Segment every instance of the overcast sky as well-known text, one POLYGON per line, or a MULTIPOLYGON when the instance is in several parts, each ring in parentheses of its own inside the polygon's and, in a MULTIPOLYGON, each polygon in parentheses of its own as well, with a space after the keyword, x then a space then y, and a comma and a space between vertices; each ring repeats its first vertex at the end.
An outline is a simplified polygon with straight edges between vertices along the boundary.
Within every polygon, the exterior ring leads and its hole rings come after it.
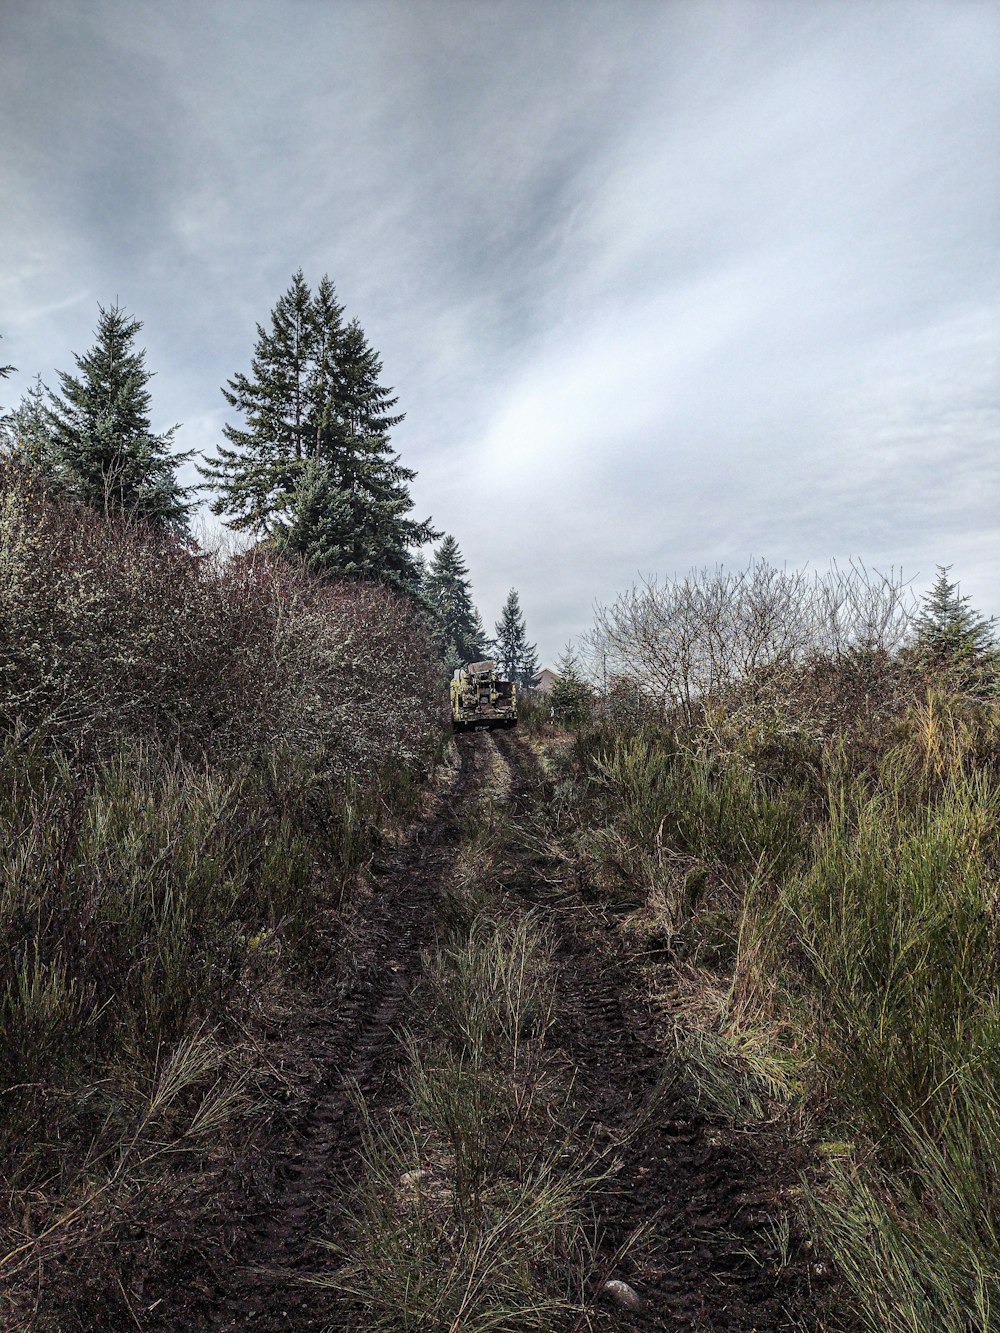
POLYGON ((981 610, 1000 613, 1000 6, 992 0, 755 0, 397 0, 197 0, 0 0, 0 358, 19 367, 0 392, 8 408, 37 371, 49 382, 91 343, 99 305, 118 301, 143 322, 157 429, 181 421, 176 447, 212 451, 227 417, 219 386, 248 363, 256 331, 300 265, 313 285, 328 271, 349 314, 362 322, 407 415, 393 441, 417 479, 416 511, 455 535, 470 564, 478 604, 490 625, 514 585, 546 662, 591 622, 591 607, 645 574, 759 557, 824 568, 832 557, 901 567, 924 589, 947 563, 981 610))

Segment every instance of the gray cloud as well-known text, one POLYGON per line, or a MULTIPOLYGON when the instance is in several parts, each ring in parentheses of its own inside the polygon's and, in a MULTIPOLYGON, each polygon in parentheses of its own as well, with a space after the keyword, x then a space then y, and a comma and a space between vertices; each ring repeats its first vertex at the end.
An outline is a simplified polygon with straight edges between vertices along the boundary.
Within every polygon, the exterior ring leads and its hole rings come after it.
POLYGON ((225 416, 218 386, 248 361, 255 330, 300 263, 314 280, 327 270, 379 349, 407 416, 395 443, 418 471, 417 507, 456 535, 469 560, 487 620, 516 585, 547 660, 589 623, 590 606, 644 573, 763 555, 789 564, 859 556, 930 580, 935 562, 951 562, 979 606, 1000 611, 1000 571, 996 565, 1000 192, 1000 14, 990 3, 650 2, 494 3, 150 3, 8 0, 0 17, 0 334, 23 383, 37 370, 48 379, 89 343, 98 303, 118 298, 144 321, 159 417, 185 422, 177 444, 211 450, 225 416))

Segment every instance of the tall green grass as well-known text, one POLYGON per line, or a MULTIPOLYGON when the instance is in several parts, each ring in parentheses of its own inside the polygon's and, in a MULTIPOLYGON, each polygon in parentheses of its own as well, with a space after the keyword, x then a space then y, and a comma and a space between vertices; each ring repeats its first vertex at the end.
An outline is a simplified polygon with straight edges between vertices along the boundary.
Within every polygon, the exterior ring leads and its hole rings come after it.
POLYGON ((984 1333, 1000 1326, 1000 922, 1000 726, 995 708, 931 693, 900 719, 885 718, 878 735, 844 731, 828 738, 820 769, 800 786, 801 763, 770 760, 765 778, 752 749, 718 749, 719 717, 702 730, 594 733, 576 738, 577 855, 609 864, 632 883, 633 905, 663 922, 682 966, 675 976, 677 1039, 693 1084, 707 1105, 746 1127, 784 1105, 796 1105, 814 1139, 829 1141, 804 1191, 820 1246, 836 1261, 845 1304, 871 1333, 984 1333))
POLYGON ((723 758, 692 749, 669 735, 624 736, 595 758, 593 767, 597 780, 608 787, 617 802, 622 829, 633 842, 650 849, 671 848, 732 867, 754 867, 765 859, 775 875, 782 875, 801 852, 803 798, 797 790, 782 789, 743 764, 726 762, 723 758))
POLYGON ((969 1080, 987 1085, 1000 1068, 1000 979, 997 972, 996 865, 1000 811, 1000 786, 984 773, 954 774, 926 804, 908 806, 906 792, 884 769, 881 782, 838 790, 809 871, 789 885, 785 901, 794 918, 813 981, 825 999, 825 1037, 842 1093, 877 1137, 893 1130, 901 1114, 940 1132, 962 1111, 962 1089, 969 1080))
POLYGON ((151 1162, 164 1166, 170 1143, 187 1152, 192 1123, 202 1141, 226 1100, 221 1089, 240 1080, 225 1052, 250 998, 309 964, 319 911, 338 903, 365 850, 357 792, 340 792, 296 759, 276 757, 224 773, 146 748, 123 750, 88 768, 22 740, 0 746, 0 1087, 3 1091, 0 1163, 9 1209, 0 1224, 0 1272, 7 1280, 26 1258, 63 1244, 72 1226, 95 1229, 86 1200, 107 1199, 112 1179, 118 1207, 135 1208, 151 1162), (159 1149, 147 1152, 154 1123, 159 1149), (181 1083, 164 1070, 185 1070, 181 1083), (193 1058, 211 1048, 212 1061, 193 1058))
POLYGON ((819 1227, 853 1292, 859 1315, 870 1330, 987 1331, 1000 1319, 1000 927, 997 915, 997 871, 1000 846, 1000 783, 986 771, 957 766, 934 782, 913 784, 912 751, 889 753, 875 782, 859 782, 837 792, 811 868, 787 887, 785 901, 798 929, 810 983, 822 1004, 823 1025, 817 1037, 821 1061, 859 1149, 833 1169, 829 1188, 811 1194, 819 1227))

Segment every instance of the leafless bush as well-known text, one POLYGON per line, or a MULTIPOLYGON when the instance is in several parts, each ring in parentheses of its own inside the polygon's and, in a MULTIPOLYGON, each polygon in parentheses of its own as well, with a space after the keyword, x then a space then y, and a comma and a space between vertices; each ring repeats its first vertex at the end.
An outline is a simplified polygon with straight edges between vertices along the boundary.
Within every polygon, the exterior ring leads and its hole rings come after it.
POLYGON ((363 777, 394 762, 410 763, 426 752, 439 726, 440 673, 432 643, 412 605, 387 589, 350 582, 323 584, 260 549, 228 559, 195 553, 139 524, 109 521, 83 507, 47 497, 26 471, 9 462, 0 469, 0 728, 38 733, 95 751, 120 740, 157 740, 189 756, 235 761, 278 745, 315 757, 332 771, 363 777))
POLYGON ((784 668, 798 668, 817 658, 838 660, 891 654, 902 645, 916 610, 916 600, 899 572, 878 573, 854 561, 845 570, 835 565, 825 573, 780 569, 761 559, 741 571, 697 570, 680 579, 650 579, 620 595, 609 607, 599 608, 586 648, 593 677, 632 686, 666 710, 677 711, 690 724, 709 702, 749 681, 759 681, 784 668))

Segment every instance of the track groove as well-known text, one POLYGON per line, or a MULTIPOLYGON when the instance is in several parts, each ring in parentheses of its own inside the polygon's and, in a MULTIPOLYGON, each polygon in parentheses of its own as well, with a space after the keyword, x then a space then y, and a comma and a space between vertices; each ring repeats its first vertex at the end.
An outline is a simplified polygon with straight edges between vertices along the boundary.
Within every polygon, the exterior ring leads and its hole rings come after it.
MULTIPOLYGON (((552 898, 545 885, 554 876, 532 872, 530 855, 513 879, 514 890, 539 899, 557 922, 558 1020, 550 1035, 574 1066, 583 1124, 596 1138, 624 1139, 620 1166, 594 1199, 608 1262, 640 1227, 647 1235, 613 1271, 642 1293, 646 1306, 639 1315, 621 1315, 620 1328, 711 1333, 762 1333, 803 1327, 796 1317, 807 1305, 808 1266, 802 1257, 785 1271, 766 1261, 772 1247, 765 1229, 780 1213, 782 1194, 797 1184, 796 1164, 784 1145, 770 1145, 720 1129, 692 1106, 673 1070, 673 1053, 664 1044, 661 1018, 653 1011, 638 967, 623 953, 617 935, 599 911, 581 911, 578 902, 552 898), (648 1116, 638 1134, 632 1128, 648 1116)), ((504 735, 497 744, 514 773, 511 807, 515 819, 527 819, 544 804, 546 783, 537 759, 523 739, 504 735)))
POLYGON ((453 790, 438 800, 435 815, 413 828, 404 846, 381 855, 374 890, 355 929, 348 976, 340 983, 341 995, 298 1034, 319 1073, 295 1122, 259 1149, 268 1160, 271 1187, 243 1203, 246 1211, 229 1246, 217 1245, 196 1280, 162 1291, 154 1318, 143 1328, 199 1330, 226 1333, 249 1329, 267 1333, 330 1326, 329 1299, 301 1280, 329 1265, 328 1254, 316 1245, 317 1237, 330 1236, 356 1173, 362 1134, 356 1094, 372 1102, 393 1079, 400 1058, 397 1031, 405 1016, 405 1002, 420 965, 420 952, 433 936, 436 920, 436 897, 460 842, 460 821, 478 800, 487 751, 485 745, 467 742, 460 746, 461 765, 453 790))
POLYGON ((608 1273, 632 1283, 646 1299, 640 1314, 608 1312, 603 1327, 671 1333, 761 1333, 802 1327, 792 1317, 804 1304, 803 1265, 783 1271, 749 1256, 763 1251, 762 1230, 777 1214, 782 1190, 794 1181, 795 1163, 721 1131, 690 1105, 671 1073, 671 1059, 636 964, 621 952, 617 933, 601 913, 551 892, 559 868, 545 863, 531 838, 518 839, 517 826, 529 827, 546 798, 545 780, 529 744, 514 734, 460 738, 461 771, 454 789, 398 850, 385 854, 374 876, 375 893, 359 909, 354 954, 338 998, 297 1035, 319 1073, 290 1132, 276 1133, 262 1148, 267 1182, 231 1229, 229 1245, 216 1244, 193 1281, 174 1283, 144 1329, 271 1332, 341 1327, 332 1298, 300 1280, 331 1265, 330 1255, 316 1246, 316 1237, 342 1238, 362 1141, 355 1091, 377 1109, 392 1102, 400 1056, 398 1030, 412 1020, 407 999, 437 924, 437 901, 461 841, 461 821, 480 799, 486 773, 497 751, 510 769, 509 814, 515 832, 500 889, 540 907, 557 929, 558 1015, 550 1037, 572 1067, 582 1128, 598 1143, 619 1144, 617 1167, 592 1199, 608 1273), (614 1256, 639 1227, 646 1233, 623 1261, 614 1256))

